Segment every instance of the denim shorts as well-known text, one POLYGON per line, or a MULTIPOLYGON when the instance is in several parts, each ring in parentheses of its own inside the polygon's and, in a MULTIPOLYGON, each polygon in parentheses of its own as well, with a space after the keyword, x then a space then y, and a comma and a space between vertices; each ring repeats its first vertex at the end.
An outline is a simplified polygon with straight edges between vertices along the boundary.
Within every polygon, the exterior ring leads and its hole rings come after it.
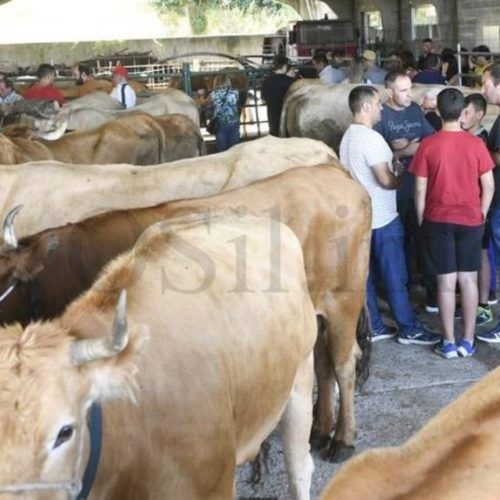
POLYGON ((467 226, 450 223, 441 223, 424 220, 421 228, 422 234, 424 264, 427 274, 447 274, 457 272, 469 272, 478 271, 481 267, 481 251, 484 225, 474 226, 467 226))

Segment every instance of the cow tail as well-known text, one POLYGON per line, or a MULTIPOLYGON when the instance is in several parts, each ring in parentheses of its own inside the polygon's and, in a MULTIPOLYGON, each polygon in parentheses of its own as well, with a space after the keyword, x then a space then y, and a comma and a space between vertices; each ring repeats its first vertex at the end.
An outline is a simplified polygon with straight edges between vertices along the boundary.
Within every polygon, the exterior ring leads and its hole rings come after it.
POLYGON ((261 445, 259 452, 255 459, 250 463, 250 475, 246 481, 249 485, 253 488, 257 487, 260 482, 262 478, 262 466, 264 466, 266 473, 269 473, 269 454, 271 446, 267 439, 261 445))
POLYGON ((356 332, 357 341, 361 351, 361 355, 357 361, 356 368, 356 385, 359 390, 362 389, 370 374, 371 342, 371 338, 372 334, 370 318, 367 304, 365 303, 362 309, 357 323, 356 332))

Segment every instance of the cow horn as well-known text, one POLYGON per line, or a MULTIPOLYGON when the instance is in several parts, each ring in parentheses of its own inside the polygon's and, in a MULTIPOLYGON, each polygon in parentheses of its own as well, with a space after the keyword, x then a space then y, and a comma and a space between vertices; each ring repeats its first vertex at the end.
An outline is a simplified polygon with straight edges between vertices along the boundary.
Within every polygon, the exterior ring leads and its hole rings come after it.
POLYGON ((126 290, 122 290, 119 297, 114 320, 112 335, 96 339, 86 339, 73 342, 71 349, 71 359, 74 364, 81 365, 93 361, 112 357, 118 354, 126 348, 129 339, 127 327, 126 308, 126 290))
POLYGON ((19 211, 22 209, 23 205, 18 205, 9 212, 6 217, 3 226, 3 230, 4 250, 12 250, 18 248, 18 242, 15 233, 13 225, 14 220, 19 211))

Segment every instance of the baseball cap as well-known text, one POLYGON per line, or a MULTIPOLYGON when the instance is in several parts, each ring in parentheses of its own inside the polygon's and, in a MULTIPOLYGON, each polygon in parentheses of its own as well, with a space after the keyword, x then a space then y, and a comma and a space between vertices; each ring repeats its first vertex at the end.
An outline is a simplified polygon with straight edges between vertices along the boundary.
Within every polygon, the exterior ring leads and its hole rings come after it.
POLYGON ((124 77, 128 77, 128 70, 124 66, 118 65, 114 67, 113 74, 119 75, 124 77))
POLYGON ((376 53, 373 51, 369 50, 365 50, 362 55, 363 58, 370 61, 375 61, 376 59, 376 53))

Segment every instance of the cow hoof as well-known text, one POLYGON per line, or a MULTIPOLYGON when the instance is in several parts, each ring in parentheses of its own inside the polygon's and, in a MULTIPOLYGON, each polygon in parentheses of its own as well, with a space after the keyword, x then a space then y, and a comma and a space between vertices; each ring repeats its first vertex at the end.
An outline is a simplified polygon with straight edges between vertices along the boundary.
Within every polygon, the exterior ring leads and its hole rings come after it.
POLYGON ((326 461, 334 463, 339 463, 344 461, 350 458, 354 454, 355 448, 354 446, 346 444, 340 441, 332 441, 327 449, 321 454, 321 458, 326 461))
POLYGON ((325 449, 329 444, 331 442, 331 438, 327 435, 311 434, 310 441, 310 446, 312 451, 317 451, 325 449))

